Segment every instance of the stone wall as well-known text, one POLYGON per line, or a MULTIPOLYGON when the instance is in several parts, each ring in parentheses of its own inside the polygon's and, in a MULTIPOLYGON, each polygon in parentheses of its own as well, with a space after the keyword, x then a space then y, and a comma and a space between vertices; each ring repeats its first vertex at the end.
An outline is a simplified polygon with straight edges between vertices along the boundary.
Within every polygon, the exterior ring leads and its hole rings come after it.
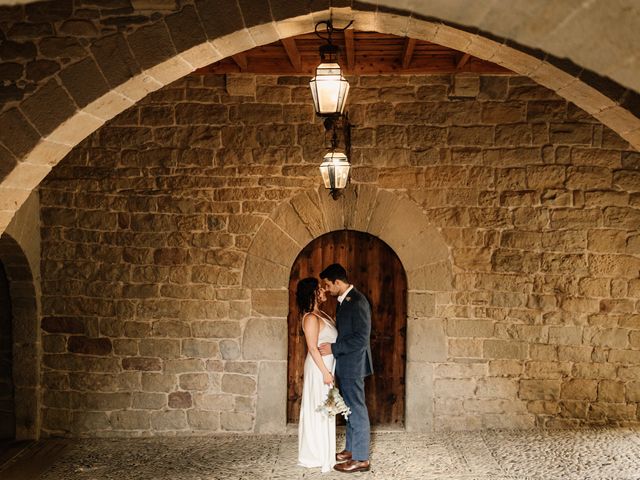
MULTIPOLYGON (((247 358, 242 348, 248 336, 263 335, 267 343, 285 341, 268 328, 253 332, 252 298, 259 293, 243 287, 245 260, 256 233, 275 209, 302 192, 315 191, 320 182, 317 167, 325 151, 322 125, 314 119, 306 78, 253 76, 228 77, 192 75, 153 94, 106 125, 73 150, 51 173, 41 188, 42 224, 44 433, 74 435, 136 435, 255 430, 261 359, 247 358)), ((640 318, 638 314, 640 255, 640 157, 626 142, 584 112, 526 78, 516 76, 468 78, 406 77, 353 77, 349 109, 353 125, 353 184, 387 191, 416 205, 444 238, 450 250, 453 291, 437 295, 432 316, 444 319, 443 359, 433 362, 430 380, 434 429, 551 426, 637 422, 640 397, 640 318)), ((401 210, 392 213, 398 228, 414 219, 401 210)), ((430 338, 406 340, 426 347, 430 338)), ((359 196, 364 212, 374 208, 359 196)), ((438 272, 423 272, 426 281, 438 272)))

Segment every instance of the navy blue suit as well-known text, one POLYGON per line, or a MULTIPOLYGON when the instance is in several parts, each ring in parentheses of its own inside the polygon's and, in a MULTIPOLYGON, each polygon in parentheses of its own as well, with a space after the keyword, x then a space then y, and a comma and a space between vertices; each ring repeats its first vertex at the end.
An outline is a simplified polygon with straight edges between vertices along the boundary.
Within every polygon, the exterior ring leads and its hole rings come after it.
POLYGON ((338 308, 336 316, 338 335, 336 341, 332 346, 332 352, 336 360, 336 372, 344 400, 351 410, 346 429, 346 450, 351 451, 353 460, 363 461, 369 459, 370 425, 365 399, 364 378, 373 373, 373 365, 370 344, 371 322, 371 308, 365 296, 353 287, 338 308))

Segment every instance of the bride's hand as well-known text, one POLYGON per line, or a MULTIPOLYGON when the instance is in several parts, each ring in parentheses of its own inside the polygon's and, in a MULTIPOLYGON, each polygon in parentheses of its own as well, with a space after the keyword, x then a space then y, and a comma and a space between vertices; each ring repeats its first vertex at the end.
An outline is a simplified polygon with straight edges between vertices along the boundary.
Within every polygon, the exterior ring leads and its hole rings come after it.
POLYGON ((334 383, 334 379, 333 375, 329 372, 328 371, 323 373, 323 383, 326 385, 331 385, 334 383))

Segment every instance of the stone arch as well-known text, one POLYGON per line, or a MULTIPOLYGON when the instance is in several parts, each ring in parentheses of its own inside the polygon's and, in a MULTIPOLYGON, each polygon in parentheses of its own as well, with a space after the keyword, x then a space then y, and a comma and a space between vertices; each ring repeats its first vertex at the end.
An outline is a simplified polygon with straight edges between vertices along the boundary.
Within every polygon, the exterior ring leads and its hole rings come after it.
POLYGON ((15 413, 16 439, 35 439, 39 438, 40 422, 39 402, 40 390, 40 358, 39 313, 36 289, 32 272, 25 253, 16 240, 5 232, 0 237, 0 259, 9 282, 9 289, 11 300, 12 326, 12 363, 15 413))
MULTIPOLYGON (((74 146, 106 122, 150 93, 203 66, 248 49, 284 38, 313 31, 314 22, 329 15, 329 10, 306 2, 291 3, 284 0, 248 2, 201 0, 176 12, 160 15, 160 19, 128 35, 116 34, 94 39, 83 58, 69 64, 32 94, 0 115, 0 189, 0 232, 4 231, 17 209, 47 174, 74 146)), ((637 59, 626 36, 635 34, 635 29, 617 29, 615 25, 607 26, 607 39, 612 33, 617 40, 613 47, 628 53, 628 58, 617 58, 613 65, 603 59, 611 56, 607 43, 591 50, 601 54, 601 60, 592 61, 588 54, 580 56, 597 72, 605 72, 631 86, 635 91, 561 58, 572 49, 582 52, 583 44, 592 46, 596 36, 573 20, 582 16, 591 22, 602 18, 598 11, 590 12, 581 6, 521 6, 522 12, 500 2, 476 2, 472 8, 460 9, 446 2, 409 2, 405 0, 384 0, 383 4, 403 11, 361 3, 331 8, 335 21, 354 20, 354 28, 406 36, 438 43, 502 65, 522 75, 526 75, 580 107, 614 130, 636 147, 640 147, 640 120, 637 116, 639 81, 635 76, 637 59), (562 35, 553 36, 555 43, 547 41, 550 27, 555 32, 571 32, 579 41, 565 42, 562 35), (525 28, 522 20, 526 18, 541 19, 525 28), (493 21, 506 15, 512 22, 493 21), (551 54, 535 49, 542 44, 551 54), (499 38, 490 32, 500 32, 499 38), (620 79, 614 74, 621 70, 620 79), (523 42, 517 44, 507 38, 523 42)), ((623 20, 630 16, 623 9, 607 6, 608 17, 615 10, 623 20)))
POLYGON ((336 203, 322 188, 301 193, 276 208, 258 231, 248 251, 242 281, 243 287, 251 291, 251 318, 245 327, 243 338, 243 358, 259 361, 257 410, 255 431, 263 433, 283 431, 286 426, 288 289, 290 271, 299 252, 312 240, 328 232, 344 229, 366 232, 381 239, 395 251, 406 270, 408 285, 407 351, 405 421, 407 431, 431 430, 433 406, 432 379, 432 362, 446 361, 447 347, 444 330, 444 320, 439 309, 440 303, 446 303, 452 284, 451 256, 449 248, 438 230, 430 224, 422 209, 411 200, 372 186, 359 185, 350 189, 336 203))

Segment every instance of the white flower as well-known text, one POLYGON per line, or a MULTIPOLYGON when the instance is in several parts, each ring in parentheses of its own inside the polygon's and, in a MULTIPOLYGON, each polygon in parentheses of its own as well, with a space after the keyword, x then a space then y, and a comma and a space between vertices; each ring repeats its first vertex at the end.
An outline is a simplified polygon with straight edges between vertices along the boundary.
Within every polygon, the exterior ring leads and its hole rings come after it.
POLYGON ((344 401, 337 387, 332 387, 328 393, 325 402, 317 407, 316 411, 325 413, 329 416, 334 416, 341 413, 347 421, 351 411, 344 401))

